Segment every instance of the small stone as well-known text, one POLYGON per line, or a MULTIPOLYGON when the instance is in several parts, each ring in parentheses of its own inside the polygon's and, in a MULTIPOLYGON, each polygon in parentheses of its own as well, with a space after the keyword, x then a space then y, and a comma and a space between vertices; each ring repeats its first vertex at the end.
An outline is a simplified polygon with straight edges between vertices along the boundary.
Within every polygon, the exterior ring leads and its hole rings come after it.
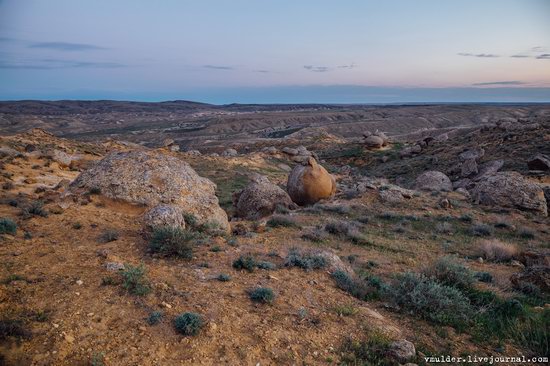
POLYGON ((161 305, 169 309, 173 308, 171 307, 173 306, 165 302, 162 302, 161 305))
POLYGON ((53 323, 52 322, 52 326, 55 328, 59 328, 59 324, 53 323))
POLYGON ((67 334, 66 336, 65 334, 65 340, 69 343, 73 343, 75 340, 76 339, 72 336, 67 334))
POLYGON ((77 285, 81 286, 83 283, 83 281, 81 280, 77 280, 76 283, 77 285))
POLYGON ((524 267, 524 265, 518 261, 516 260, 512 260, 511 262, 510 260, 510 265, 516 267, 524 267))
POLYGON ((144 326, 140 326, 137 328, 141 331, 146 331, 146 327, 144 326))
POLYGON ((90 313, 88 313, 87 316, 90 317, 94 316, 94 313, 92 312, 90 313))

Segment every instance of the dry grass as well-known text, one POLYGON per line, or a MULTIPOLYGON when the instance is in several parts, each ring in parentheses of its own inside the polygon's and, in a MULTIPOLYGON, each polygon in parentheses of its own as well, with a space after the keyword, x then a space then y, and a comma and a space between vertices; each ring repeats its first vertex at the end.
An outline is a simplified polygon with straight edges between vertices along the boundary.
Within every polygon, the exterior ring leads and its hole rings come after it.
POLYGON ((518 250, 516 246, 512 244, 503 242, 499 240, 495 239, 481 241, 479 247, 479 255, 486 260, 494 262, 506 262, 511 260, 515 258, 518 254, 518 250))

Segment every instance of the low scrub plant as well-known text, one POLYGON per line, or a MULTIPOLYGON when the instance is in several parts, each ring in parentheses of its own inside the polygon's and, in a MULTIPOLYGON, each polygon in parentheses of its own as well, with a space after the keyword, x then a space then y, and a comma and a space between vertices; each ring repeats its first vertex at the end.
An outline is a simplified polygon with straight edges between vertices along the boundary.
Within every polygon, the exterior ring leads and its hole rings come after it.
POLYGON ((150 325, 154 325, 160 323, 163 317, 163 312, 161 311, 152 311, 149 315, 147 319, 147 323, 150 325))
POLYGON ((388 337, 381 333, 375 332, 371 332, 365 339, 357 340, 350 338, 346 338, 341 349, 343 355, 342 360, 344 365, 359 365, 380 366, 397 365, 396 361, 389 357, 389 346, 391 341, 388 337))
POLYGON ((357 244, 367 243, 368 242, 364 236, 359 230, 358 225, 352 222, 342 221, 333 221, 325 224, 325 229, 328 233, 350 241, 357 244))
POLYGON ((462 294, 462 292, 456 288, 441 284, 432 279, 421 274, 417 274, 408 272, 399 276, 395 283, 389 287, 388 294, 393 303, 405 311, 438 324, 449 325, 462 328, 467 324, 473 313, 473 309, 468 298, 462 294))
POLYGON ((32 217, 35 216, 44 217, 48 217, 49 214, 47 210, 43 208, 44 204, 42 201, 33 201, 28 204, 22 207, 20 214, 23 218, 27 219, 32 217))
POLYGON ((123 280, 121 285, 131 294, 139 296, 143 296, 148 294, 151 290, 149 282, 146 278, 146 270, 142 263, 138 266, 134 266, 127 264, 124 265, 125 269, 120 272, 123 280))
POLYGON ((252 301, 260 303, 268 304, 272 304, 276 297, 276 296, 272 289, 271 288, 263 287, 259 287, 249 291, 249 296, 252 301))
POLYGON ((15 235, 17 231, 17 224, 12 220, 8 218, 0 218, 0 234, 6 234, 15 235))
POLYGON ((484 224, 476 224, 471 226, 469 230, 469 234, 473 236, 487 237, 493 235, 493 229, 491 226, 484 224))
POLYGON ((269 227, 300 227, 300 226, 294 218, 288 216, 278 215, 274 215, 267 221, 266 225, 269 227))
POLYGON ((201 315, 191 312, 186 312, 176 317, 174 321, 174 326, 177 332, 183 335, 188 336, 193 336, 197 335, 204 326, 205 323, 201 315))
POLYGON ((243 255, 241 256, 233 262, 232 266, 236 269, 241 270, 243 269, 248 271, 249 272, 253 272, 256 267, 257 267, 257 263, 255 259, 252 255, 248 254, 249 255, 243 255))
POLYGON ((509 262, 517 256, 518 252, 517 248, 515 245, 503 242, 497 239, 482 240, 479 245, 479 255, 488 261, 497 262, 509 262))
POLYGON ((381 289, 377 287, 376 281, 371 281, 351 275, 344 271, 338 270, 332 274, 332 278, 335 280, 337 287, 347 292, 351 295, 361 300, 365 301, 375 299, 380 297, 380 291, 381 289))
POLYGON ((285 259, 285 266, 290 267, 298 267, 303 269, 307 271, 326 267, 328 264, 328 260, 323 255, 311 252, 307 252, 301 251, 296 248, 292 248, 289 252, 285 259))
POLYGON ((450 256, 441 258, 435 262, 424 271, 425 276, 430 278, 444 285, 463 289, 471 287, 475 280, 475 273, 461 264, 457 262, 450 256))
POLYGON ((523 227, 525 228, 520 228, 517 233, 518 236, 523 239, 534 239, 535 237, 535 233, 533 230, 523 227))
POLYGON ((118 240, 120 235, 118 231, 113 229, 107 229, 100 235, 99 240, 102 243, 106 243, 118 240))
POLYGON ((176 227, 166 226, 153 229, 148 247, 149 251, 153 253, 159 253, 166 256, 174 256, 187 259, 191 259, 193 254, 193 250, 198 240, 202 238, 201 234, 196 232, 176 227))

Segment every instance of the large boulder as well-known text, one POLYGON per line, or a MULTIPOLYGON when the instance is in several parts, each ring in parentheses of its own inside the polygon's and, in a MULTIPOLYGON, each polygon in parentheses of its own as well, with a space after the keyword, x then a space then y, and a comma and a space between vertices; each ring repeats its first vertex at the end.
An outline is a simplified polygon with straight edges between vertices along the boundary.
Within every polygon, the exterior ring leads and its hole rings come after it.
POLYGON ((471 191, 472 198, 474 202, 484 205, 496 206, 508 208, 515 208, 523 210, 538 212, 547 217, 548 213, 547 205, 543 190, 540 185, 532 182, 526 179, 520 174, 516 172, 500 172, 489 176, 485 179, 478 182, 471 191))
POLYGON ((252 177, 251 182, 243 189, 233 194, 233 202, 236 212, 236 216, 251 220, 255 220, 272 214, 278 206, 289 208, 293 208, 296 206, 286 192, 278 186, 272 183, 264 176, 257 174, 252 177))
POLYGON ((183 208, 179 206, 173 205, 160 204, 152 208, 145 213, 143 219, 146 228, 151 230, 157 227, 170 226, 184 229, 186 225, 185 220, 185 212, 183 208))
POLYGON ((366 144, 367 148, 372 149, 381 148, 384 144, 384 139, 378 136, 372 135, 370 136, 368 136, 365 140, 365 146, 366 144))
POLYGON ((102 194, 107 197, 132 203, 152 207, 162 204, 169 204, 179 206, 187 213, 195 216, 198 224, 215 223, 223 230, 229 230, 227 215, 219 205, 215 192, 216 185, 208 179, 199 176, 189 164, 175 157, 167 155, 157 151, 132 151, 128 152, 114 152, 109 154, 89 169, 80 174, 71 184, 70 189, 71 193, 88 192, 91 188, 100 189, 102 194))
POLYGON ((438 191, 452 191, 453 186, 448 176, 441 172, 437 171, 427 171, 419 175, 416 179, 416 188, 421 190, 438 191))
POLYGON ((299 205, 304 205, 313 204, 322 199, 330 198, 335 194, 336 188, 336 182, 334 177, 327 172, 325 168, 318 164, 314 158, 310 157, 307 161, 307 165, 298 165, 293 169, 289 175, 287 183, 287 190, 292 200, 299 205))

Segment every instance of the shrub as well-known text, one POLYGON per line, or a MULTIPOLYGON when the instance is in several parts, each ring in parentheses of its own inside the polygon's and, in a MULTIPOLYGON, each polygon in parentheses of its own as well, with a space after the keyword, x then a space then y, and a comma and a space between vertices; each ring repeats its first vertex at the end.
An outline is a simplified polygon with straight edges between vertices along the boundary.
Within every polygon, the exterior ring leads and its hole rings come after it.
POLYGON ((518 235, 520 238, 527 239, 534 239, 535 237, 535 232, 532 230, 528 228, 522 228, 518 230, 518 235))
POLYGON ((389 289, 388 293, 392 301, 402 309, 410 312, 422 318, 441 324, 450 325, 461 328, 467 324, 473 312, 469 299, 464 296, 458 289, 443 285, 421 274, 415 274, 410 272, 401 275, 393 285, 389 289))
POLYGON ((269 270, 273 270, 277 268, 277 267, 274 263, 267 261, 260 261, 256 263, 257 268, 262 269, 269 270))
POLYGON ((333 205, 323 204, 317 204, 316 206, 320 209, 325 211, 332 212, 344 215, 347 214, 351 213, 351 207, 347 205, 339 205, 331 204, 333 205))
POLYGON ((147 323, 150 325, 154 325, 159 323, 162 319, 163 315, 163 312, 161 311, 152 311, 149 315, 147 319, 147 323))
POLYGON ((474 272, 459 263, 455 262, 452 258, 447 256, 438 260, 425 270, 424 274, 428 277, 444 285, 445 285, 462 289, 469 288, 475 281, 474 272))
POLYGON ((78 230, 82 228, 82 224, 80 222, 76 222, 72 224, 72 228, 76 230, 78 230))
POLYGON ((176 227, 164 226, 166 227, 160 227, 153 229, 148 247, 149 251, 153 253, 159 253, 168 256, 175 256, 187 259, 191 259, 193 254, 193 250, 197 240, 203 237, 199 233, 176 227))
POLYGON ((99 240, 100 242, 105 243, 106 243, 118 240, 119 238, 119 233, 117 230, 111 229, 107 229, 100 235, 99 240))
POLYGON ((351 316, 357 313, 358 310, 352 305, 354 304, 348 304, 346 305, 339 305, 333 308, 334 311, 337 315, 342 316, 351 316))
POLYGON ((0 320, 0 342, 10 337, 25 338, 29 336, 30 332, 24 328, 22 322, 18 320, 7 319, 0 320))
POLYGON ((257 288, 249 291, 249 296, 252 301, 260 303, 272 304, 276 297, 272 289, 265 287, 259 287, 257 288))
POLYGON ((479 280, 481 282, 488 283, 492 283, 493 279, 493 276, 488 272, 478 272, 475 274, 475 278, 479 280))
POLYGON ((495 239, 490 240, 485 240, 480 243, 479 250, 479 255, 485 259, 489 261, 498 262, 507 262, 515 258, 518 252, 517 247, 511 244, 495 239))
POLYGON ((327 233, 320 228, 314 228, 316 229, 309 230, 302 233, 301 238, 305 240, 307 240, 318 243, 323 242, 328 237, 327 233))
POLYGON ((509 229, 513 228, 513 225, 507 221, 497 221, 494 225, 495 228, 504 229, 509 229))
POLYGON ((381 333, 371 333, 367 339, 358 341, 347 337, 343 344, 342 349, 343 356, 342 359, 344 365, 359 365, 380 366, 393 365, 397 364, 394 360, 389 357, 389 349, 390 339, 381 333))
POLYGON ((257 263, 253 256, 249 255, 244 255, 246 256, 241 256, 233 262, 232 267, 239 270, 245 269, 249 272, 253 272, 256 267, 257 267, 257 263))
POLYGON ((370 283, 362 279, 354 277, 343 271, 338 270, 331 274, 336 283, 337 287, 347 292, 351 295, 361 300, 366 301, 370 299, 374 299, 379 297, 379 291, 370 283))
POLYGON ((269 227, 299 227, 299 226, 295 219, 292 218, 287 216, 277 215, 275 215, 269 219, 266 224, 269 227))
POLYGON ((466 223, 470 223, 473 222, 473 216, 470 214, 464 214, 459 217, 459 220, 466 223))
POLYGON ((108 276, 102 278, 101 283, 102 286, 110 286, 118 284, 118 282, 115 278, 108 276))
POLYGON ((484 224, 476 224, 471 227, 469 231, 470 235, 475 236, 492 236, 493 232, 493 228, 491 226, 484 224))
POLYGON ((325 231, 333 235, 338 236, 342 238, 350 241, 354 243, 361 243, 366 242, 366 240, 359 230, 356 224, 350 222, 342 221, 335 221, 325 224, 325 231))
POLYGON ((197 226, 198 222, 196 216, 191 213, 184 213, 184 220, 186 224, 192 227, 193 227, 197 226))
POLYGON ((223 282, 227 282, 231 280, 231 276, 227 274, 222 274, 224 273, 217 275, 217 280, 223 282))
POLYGON ((133 266, 125 263, 125 269, 122 271, 120 273, 122 277, 123 281, 122 285, 128 292, 134 295, 141 296, 148 294, 151 290, 150 286, 145 276, 146 271, 142 263, 138 266, 133 266))
POLYGON ((204 325, 204 321, 201 315, 194 313, 190 312, 186 312, 176 317, 174 321, 174 325, 177 332, 186 336, 193 336, 197 335, 204 325))
POLYGON ((43 208, 43 202, 41 201, 34 201, 29 204, 24 206, 21 211, 20 215, 25 218, 29 218, 34 216, 47 217, 48 215, 48 211, 43 208))
POLYGON ((8 218, 0 218, 0 234, 6 234, 15 235, 17 230, 17 224, 12 220, 8 218))
POLYGON ((290 267, 295 266, 306 270, 306 271, 323 268, 327 266, 328 264, 327 258, 319 254, 302 252, 296 248, 292 248, 289 252, 285 259, 285 266, 290 267))
POLYGON ((436 232, 442 234, 451 234, 454 230, 454 229, 451 223, 447 222, 440 222, 436 224, 435 229, 436 232))

